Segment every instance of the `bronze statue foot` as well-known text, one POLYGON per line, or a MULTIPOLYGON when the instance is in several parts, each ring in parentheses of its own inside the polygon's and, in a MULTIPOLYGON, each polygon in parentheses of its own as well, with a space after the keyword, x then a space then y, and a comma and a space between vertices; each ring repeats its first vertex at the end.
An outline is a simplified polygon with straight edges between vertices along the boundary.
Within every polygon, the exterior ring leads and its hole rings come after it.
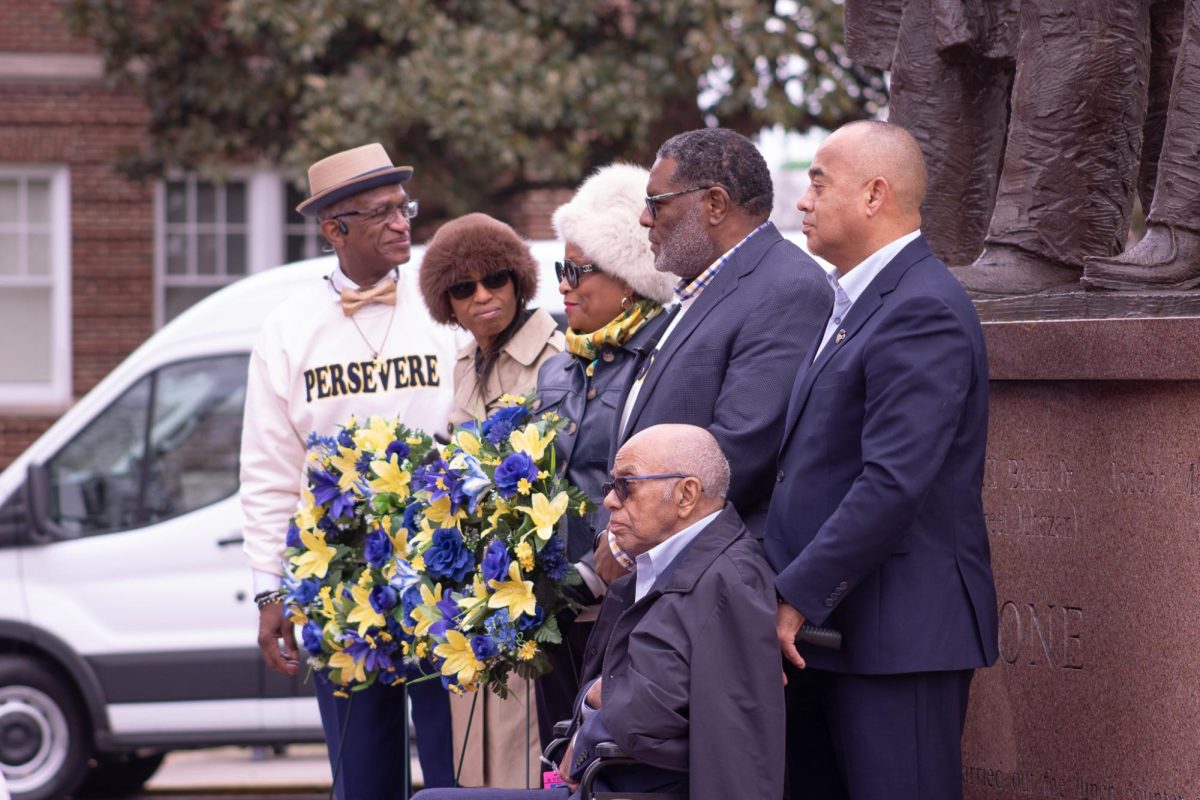
POLYGON ((1122 290, 1155 289, 1189 290, 1200 286, 1200 234, 1164 225, 1152 224, 1143 239, 1124 253, 1108 258, 1087 258, 1081 283, 1087 288, 1122 290))
POLYGON ((964 267, 950 267, 951 271, 973 298, 984 298, 1035 294, 1054 289, 1069 289, 1078 285, 1079 272, 1075 269, 1047 259, 1041 258, 1015 247, 994 244, 987 246, 972 265, 964 267))

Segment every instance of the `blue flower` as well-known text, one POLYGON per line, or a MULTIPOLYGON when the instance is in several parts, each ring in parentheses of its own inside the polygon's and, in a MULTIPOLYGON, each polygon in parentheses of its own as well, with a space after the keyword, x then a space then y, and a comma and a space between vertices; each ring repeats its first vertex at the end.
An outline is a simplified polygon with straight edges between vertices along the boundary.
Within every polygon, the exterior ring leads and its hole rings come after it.
POLYGON ((341 531, 331 516, 327 515, 321 518, 317 523, 317 528, 326 533, 326 542, 333 542, 340 535, 341 531))
POLYGON ((393 550, 391 542, 387 534, 381 528, 372 531, 367 535, 364 548, 364 555, 368 564, 375 569, 382 569, 387 560, 391 557, 393 550))
POLYGON ((381 585, 373 587, 369 594, 369 601, 372 608, 377 612, 384 615, 398 604, 400 598, 399 594, 395 589, 388 585, 381 585))
POLYGON ((474 559, 471 553, 465 548, 461 535, 456 528, 440 528, 433 533, 431 546, 423 553, 427 574, 435 578, 446 578, 460 583, 468 575, 474 566, 474 559))
POLYGON ((343 447, 353 449, 355 445, 352 433, 347 429, 342 429, 336 437, 337 444, 343 447))
POLYGON ((501 495, 506 498, 510 498, 516 494, 520 480, 524 478, 532 484, 537 480, 538 469, 532 458, 525 452, 516 452, 505 458, 495 471, 495 481, 501 495))
POLYGON ((491 637, 484 635, 477 635, 470 640, 470 645, 477 659, 483 660, 494 657, 499 654, 499 649, 495 642, 491 637))
POLYGON ((545 574, 553 580, 560 581, 566 577, 570 565, 565 554, 562 537, 554 534, 546 543, 537 555, 539 561, 545 574))
POLYGON ((513 430, 523 423, 525 419, 529 417, 529 412, 524 406, 512 406, 505 408, 499 409, 491 414, 483 423, 482 428, 483 437, 494 446, 499 447, 509 436, 513 430))
POLYGON ((412 616, 412 611, 423 603, 423 599, 420 592, 419 585, 414 585, 402 593, 401 598, 402 608, 404 615, 406 624, 412 626, 416 624, 415 620, 412 616))
POLYGON ((304 606, 309 605, 316 597, 322 584, 318 578, 308 578, 301 581, 285 580, 288 592, 287 603, 304 606))
POLYGON ((306 442, 306 448, 310 450, 316 449, 320 449, 332 451, 336 445, 336 440, 332 437, 320 435, 314 431, 309 433, 306 442))
POLYGON ((482 468, 481 464, 477 458, 469 454, 463 453, 462 458, 467 468, 468 474, 462 485, 463 493, 470 498, 469 510, 471 514, 475 514, 479 498, 491 485, 491 481, 482 468))
POLYGON ((401 594, 406 593, 418 584, 420 579, 419 575, 409 562, 398 559, 395 563, 396 568, 395 573, 390 581, 390 585, 397 589, 401 594))
POLYGON ((285 543, 288 548, 301 548, 303 545, 299 535, 299 529, 297 525, 294 521, 290 521, 285 539, 285 543))
POLYGON ((414 471, 412 481, 415 488, 422 488, 430 492, 430 502, 434 502, 448 496, 451 502, 451 513, 457 512, 466 496, 462 489, 463 478, 451 469, 443 458, 439 458, 432 463, 414 471))
POLYGON ((301 632, 302 644, 305 650, 312 656, 319 656, 322 651, 322 629, 318 624, 310 620, 302 628, 301 632))
POLYGON ((350 491, 342 492, 338 484, 339 478, 326 470, 310 469, 309 474, 313 496, 317 503, 330 508, 329 516, 337 520, 348 513, 353 515, 354 499, 354 493, 350 491))
POLYGON ((442 615, 442 619, 433 623, 430 627, 430 633, 437 636, 444 636, 446 630, 455 627, 455 623, 459 614, 459 610, 457 604, 452 597, 451 593, 448 591, 443 594, 443 598, 435 604, 442 615))
POLYGON ((504 580, 507 576, 509 566, 511 559, 506 546, 499 538, 493 538, 486 547, 482 559, 481 570, 484 581, 499 580, 504 580))
POLYGON ((527 632, 540 626, 544 619, 544 611, 540 604, 535 607, 535 614, 531 616, 523 613, 517 622, 517 628, 523 632, 527 632))
POLYGON ((387 646, 381 646, 379 628, 372 627, 367 630, 366 636, 359 636, 357 632, 353 630, 349 631, 343 636, 344 650, 353 657, 356 662, 363 662, 368 673, 387 670, 396 668, 392 658, 396 648, 394 642, 387 646))
POLYGON ((370 474, 370 466, 374 458, 372 454, 365 451, 356 462, 355 467, 356 471, 361 474, 370 474))
POLYGON ((407 506, 404 512, 403 517, 402 526, 409 531, 410 534, 415 534, 418 529, 417 517, 424 509, 424 505, 418 502, 414 502, 407 506))
POLYGON ((486 621, 485 628, 489 635, 493 637, 497 644, 505 650, 513 650, 517 645, 517 630, 511 623, 507 609, 500 609, 486 621))
POLYGON ((390 461, 393 456, 398 456, 398 460, 403 461, 408 455, 411 449, 404 441, 396 440, 389 443, 385 451, 383 460, 390 461))

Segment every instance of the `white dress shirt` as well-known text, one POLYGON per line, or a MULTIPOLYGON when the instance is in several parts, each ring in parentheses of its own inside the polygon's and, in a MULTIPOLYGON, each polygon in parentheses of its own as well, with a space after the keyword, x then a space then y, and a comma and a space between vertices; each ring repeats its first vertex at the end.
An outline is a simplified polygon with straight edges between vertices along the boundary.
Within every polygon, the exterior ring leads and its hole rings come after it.
POLYGON ((834 291, 834 307, 823 336, 821 345, 814 356, 814 362, 828 343, 835 331, 839 329, 854 303, 872 281, 901 250, 920 235, 921 230, 917 229, 887 244, 845 273, 841 273, 835 269, 828 272, 827 277, 834 291))
POLYGON ((636 565, 635 602, 639 601, 646 595, 657 579, 663 574, 678 555, 721 511, 717 510, 671 536, 651 549, 635 558, 636 565))

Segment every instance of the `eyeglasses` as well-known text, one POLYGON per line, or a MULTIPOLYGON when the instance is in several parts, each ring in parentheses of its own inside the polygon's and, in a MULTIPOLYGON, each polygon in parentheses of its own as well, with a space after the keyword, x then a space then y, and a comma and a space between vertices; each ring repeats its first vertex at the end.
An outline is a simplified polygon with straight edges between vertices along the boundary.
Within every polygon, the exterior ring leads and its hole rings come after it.
POLYGON ((665 200, 676 196, 712 188, 712 186, 698 186, 682 190, 654 195, 644 197, 645 205, 649 213, 652 220, 656 218, 657 212, 657 205, 665 200))
POLYGON ((623 503, 629 498, 629 482, 662 479, 680 479, 690 477, 688 474, 669 474, 635 475, 616 477, 610 482, 606 482, 601 485, 602 496, 606 496, 614 491, 619 501, 623 503))
POLYGON ((389 223, 396 219, 397 214, 409 220, 415 218, 419 211, 419 202, 414 198, 399 204, 389 203, 362 211, 349 211, 333 215, 329 218, 336 219, 353 216, 358 217, 366 224, 389 223))
POLYGON ((478 280, 467 280, 452 284, 447 290, 451 297, 458 300, 464 300, 470 298, 476 293, 478 284, 482 284, 487 289, 493 291, 501 288, 510 282, 514 272, 510 269, 505 269, 487 275, 478 280))
POLYGON ((555 273, 560 284, 565 278, 571 288, 577 288, 582 274, 602 271, 596 264, 577 264, 571 260, 565 258, 562 262, 555 262, 555 273))

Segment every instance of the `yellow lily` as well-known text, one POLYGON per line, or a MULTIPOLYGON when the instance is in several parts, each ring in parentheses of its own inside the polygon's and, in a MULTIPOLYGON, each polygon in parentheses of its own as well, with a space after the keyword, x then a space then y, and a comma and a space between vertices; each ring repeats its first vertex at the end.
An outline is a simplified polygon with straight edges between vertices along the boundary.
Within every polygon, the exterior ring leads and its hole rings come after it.
POLYGON ((437 523, 439 527, 455 527, 458 520, 467 517, 466 509, 461 508, 454 514, 450 513, 451 504, 449 496, 445 496, 428 505, 425 511, 425 517, 429 522, 437 523))
POLYGON ((458 430, 453 437, 453 444, 463 451, 473 456, 478 457, 481 447, 480 439, 468 430, 458 430))
POLYGON ((308 531, 300 530, 300 537, 305 547, 304 552, 292 558, 292 563, 296 567, 295 574, 296 579, 302 579, 312 576, 319 578, 324 578, 328 571, 329 564, 336 554, 336 549, 325 542, 324 531, 308 531))
POLYGON ((477 673, 484 668, 484 664, 476 657, 470 645, 469 639, 460 632, 453 630, 446 630, 446 643, 437 645, 434 650, 435 654, 445 660, 440 669, 443 675, 456 675, 458 681, 464 685, 472 683, 477 673))
POLYGON ((463 596, 456 601, 458 606, 463 609, 462 620, 459 626, 469 628, 477 623, 487 607, 487 603, 490 592, 480 575, 476 572, 473 583, 474 591, 473 596, 463 596))
POLYGON ((495 509, 492 514, 488 516, 488 527, 483 531, 483 535, 485 536, 495 530, 501 518, 510 511, 509 507, 505 500, 497 495, 494 500, 495 504, 495 509))
POLYGON ((310 490, 306 487, 301 490, 300 499, 295 519, 298 527, 303 530, 313 530, 324 514, 324 509, 316 503, 315 499, 310 490))
POLYGON ((361 454, 355 449, 339 447, 339 455, 329 459, 330 465, 338 469, 341 473, 339 480, 339 489, 344 492, 352 490, 359 479, 360 475, 356 467, 357 461, 361 454))
POLYGON ((364 450, 380 455, 384 454, 388 446, 394 439, 394 424, 377 415, 369 418, 367 426, 356 431, 353 438, 356 446, 359 450, 364 450))
POLYGON ((528 424, 523 429, 513 431, 509 437, 509 441, 515 450, 527 453, 536 461, 540 461, 544 454, 546 448, 552 441, 557 433, 552 430, 543 437, 534 424, 528 424))
POLYGON ((402 497, 407 496, 411 478, 411 474, 400 467, 398 455, 393 455, 390 460, 376 460, 371 462, 371 469, 378 477, 369 483, 371 490, 378 494, 394 494, 402 497))
POLYGON ((365 665, 365 658, 360 662, 356 662, 350 654, 342 650, 330 656, 329 665, 332 670, 338 671, 337 682, 343 685, 348 684, 352 679, 361 682, 366 682, 365 665))
POLYGON ((431 591, 426 585, 422 585, 420 589, 423 602, 413 610, 411 615, 416 622, 414 634, 419 637, 427 634, 431 625, 442 618, 441 611, 436 609, 436 605, 442 598, 444 592, 440 583, 431 591))
POLYGON ((518 506, 516 510, 526 512, 534 524, 538 537, 544 541, 549 539, 552 534, 555 525, 568 508, 569 498, 566 492, 560 492, 552 501, 542 493, 534 494, 531 499, 532 506, 518 506))
POLYGON ((355 605, 347 617, 347 623, 358 623, 358 634, 363 637, 371 626, 383 628, 386 624, 384 617, 371 606, 369 600, 370 589, 366 586, 356 585, 351 588, 351 594, 355 605))
POLYGON ((533 582, 522 580, 520 568, 516 561, 509 564, 509 581, 490 580, 489 584, 495 591, 488 600, 488 606, 493 609, 507 608, 509 612, 509 618, 515 622, 521 614, 534 615, 536 608, 536 600, 533 590, 533 582))

